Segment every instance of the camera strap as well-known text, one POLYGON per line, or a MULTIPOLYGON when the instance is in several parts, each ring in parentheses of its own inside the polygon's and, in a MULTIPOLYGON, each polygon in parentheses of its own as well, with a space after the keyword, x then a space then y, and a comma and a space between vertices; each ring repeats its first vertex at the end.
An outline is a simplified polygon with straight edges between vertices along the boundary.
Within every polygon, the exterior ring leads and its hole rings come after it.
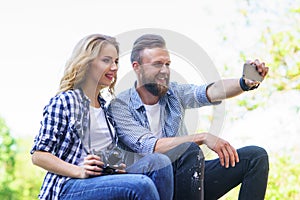
POLYGON ((117 140, 116 133, 114 137, 112 131, 111 127, 111 123, 109 121, 109 117, 106 110, 103 108, 104 114, 106 121, 107 126, 109 130, 110 135, 112 140, 112 143, 116 145, 117 144, 117 140))
MULTIPOLYGON (((116 134, 114 137, 113 134, 110 121, 109 122, 109 117, 107 112, 105 108, 101 106, 104 113, 104 115, 107 126, 108 129, 112 140, 112 145, 109 146, 113 146, 112 147, 117 145, 117 139, 116 134)), ((91 147, 91 142, 90 125, 91 117, 89 117, 88 126, 88 144, 89 152, 92 153, 93 153, 91 147)))

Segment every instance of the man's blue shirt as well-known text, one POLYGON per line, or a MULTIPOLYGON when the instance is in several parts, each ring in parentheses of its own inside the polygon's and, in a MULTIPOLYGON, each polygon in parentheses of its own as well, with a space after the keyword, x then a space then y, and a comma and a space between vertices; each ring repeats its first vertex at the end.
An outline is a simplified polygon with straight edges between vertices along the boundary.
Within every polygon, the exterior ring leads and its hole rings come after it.
MULTIPOLYGON (((141 155, 151 153, 153 153, 155 145, 158 139, 157 137, 152 134, 147 117, 145 108, 143 103, 137 92, 135 86, 117 95, 117 98, 112 101, 109 109, 113 116, 115 123, 119 141, 123 145, 127 146, 132 151, 141 155)), ((178 84, 173 82, 169 84, 169 88, 166 94, 160 98, 159 103, 161 107, 160 116, 163 137, 171 137, 184 135, 188 134, 184 121, 185 110, 191 108, 196 108, 208 105, 213 105, 209 101, 206 94, 207 84, 199 86, 188 84, 178 84)))

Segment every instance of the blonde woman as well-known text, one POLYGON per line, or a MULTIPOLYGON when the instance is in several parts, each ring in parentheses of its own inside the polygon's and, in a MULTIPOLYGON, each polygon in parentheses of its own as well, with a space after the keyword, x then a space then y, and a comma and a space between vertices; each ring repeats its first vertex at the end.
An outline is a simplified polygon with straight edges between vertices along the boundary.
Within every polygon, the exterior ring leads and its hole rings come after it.
POLYGON ((114 88, 117 78, 119 51, 119 45, 114 37, 98 34, 93 34, 85 37, 79 41, 65 67, 65 71, 60 83, 59 91, 49 102, 44 109, 39 133, 35 136, 33 147, 31 151, 33 163, 47 171, 38 199, 81 199, 152 199, 172 199, 173 193, 173 175, 171 162, 166 156, 157 153, 148 155, 134 165, 127 167, 122 161, 122 155, 113 166, 107 166, 109 151, 117 151, 117 140, 114 128, 114 122, 107 112, 108 104, 101 95, 104 88, 114 97, 114 88))

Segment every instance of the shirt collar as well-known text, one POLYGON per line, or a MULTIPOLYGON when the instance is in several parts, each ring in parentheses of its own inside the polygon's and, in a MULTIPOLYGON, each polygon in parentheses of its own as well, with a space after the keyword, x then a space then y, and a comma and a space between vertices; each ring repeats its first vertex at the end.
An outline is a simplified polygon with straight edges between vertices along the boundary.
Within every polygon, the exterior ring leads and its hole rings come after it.
POLYGON ((131 90, 130 93, 132 103, 133 107, 137 110, 142 107, 143 107, 143 103, 136 89, 137 81, 135 81, 134 85, 131 90))
MULTIPOLYGON (((75 93, 77 93, 79 97, 82 102, 88 102, 88 104, 90 103, 90 99, 85 95, 81 88, 77 88, 79 89, 75 89, 75 93)), ((99 94, 98 99, 98 100, 100 103, 101 108, 106 109, 107 109, 106 100, 102 97, 99 94)))
POLYGON ((85 101, 90 102, 89 98, 86 96, 81 88, 78 88, 73 91, 78 95, 81 102, 87 102, 85 101))

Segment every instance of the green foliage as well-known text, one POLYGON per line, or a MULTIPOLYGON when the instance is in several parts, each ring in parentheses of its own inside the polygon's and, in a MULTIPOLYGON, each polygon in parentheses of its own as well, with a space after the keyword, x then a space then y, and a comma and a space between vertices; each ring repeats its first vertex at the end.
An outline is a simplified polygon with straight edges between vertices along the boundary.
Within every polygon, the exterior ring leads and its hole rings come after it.
MULTIPOLYGON (((268 96, 277 91, 290 90, 300 90, 300 28, 299 24, 300 18, 300 8, 296 1, 293 3, 285 4, 285 8, 281 8, 280 10, 274 18, 276 20, 281 20, 274 24, 268 17, 260 19, 265 22, 264 29, 260 32, 261 36, 255 47, 255 51, 246 55, 244 51, 240 52, 240 59, 245 60, 249 57, 264 57, 264 60, 269 68, 269 72, 266 79, 260 87, 259 89, 260 93, 255 93, 251 92, 252 96, 247 96, 243 95, 243 97, 237 98, 237 104, 249 110, 253 110, 263 105, 262 104, 268 100, 268 96), (254 99, 255 104, 250 100, 254 99)), ((263 2, 259 1, 253 1, 248 4, 246 15, 243 11, 241 14, 247 24, 251 23, 256 24, 250 20, 255 20, 255 18, 249 18, 250 15, 258 15, 262 12, 268 13, 272 13, 272 8, 265 7, 263 2), (261 8, 265 8, 263 10, 255 9, 259 4, 261 8)))
POLYGON ((1 176, 0 183, 0 199, 13 199, 15 191, 12 187, 13 184, 12 184, 15 179, 14 170, 15 172, 16 158, 16 142, 11 136, 8 128, 5 123, 5 122, 1 117, 0 119, 0 178, 1 176), (1 197, 5 197, 6 198, 1 198, 1 197))
POLYGON ((32 164, 31 159, 30 151, 33 141, 34 140, 22 139, 18 139, 17 142, 19 149, 16 159, 15 176, 15 180, 13 185, 13 189, 17 191, 19 197, 22 197, 22 200, 28 200, 37 199, 43 179, 45 175, 45 171, 42 169, 32 164))
MULTIPOLYGON (((235 20, 221 27, 222 31, 220 37, 225 38, 221 45, 229 49, 234 53, 236 44, 239 38, 245 39, 245 35, 241 34, 237 38, 233 37, 235 35, 232 30, 238 30, 242 28, 246 31, 251 31, 256 30, 254 33, 255 37, 248 38, 251 46, 238 46, 238 52, 239 60, 243 62, 249 59, 257 58, 265 62, 269 68, 269 72, 266 78, 258 89, 259 93, 253 91, 249 92, 252 96, 244 94, 234 100, 240 105, 248 110, 252 110, 262 106, 262 102, 266 102, 271 94, 278 91, 295 90, 300 90, 300 28, 299 24, 300 20, 300 13, 299 0, 294 1, 288 0, 284 4, 281 0, 267 1, 240 1, 236 0, 236 10, 239 20, 235 20), (250 102, 253 98, 256 104, 250 102)), ((222 74, 228 75, 232 75, 236 69, 241 69, 232 67, 233 59, 229 59, 224 65, 222 74)), ((238 66, 241 62, 237 62, 238 66)))
POLYGON ((281 27, 278 29, 271 26, 267 26, 265 30, 263 31, 261 39, 262 44, 266 50, 271 56, 270 60, 270 64, 271 68, 269 73, 269 77, 272 81, 271 86, 280 91, 283 90, 300 89, 300 29, 299 25, 300 17, 300 7, 295 3, 296 5, 290 4, 283 16, 285 20, 286 24, 281 24, 281 27))
POLYGON ((38 168, 32 165, 29 152, 33 140, 27 140, 23 139, 17 140, 13 138, 10 134, 9 128, 6 125, 3 119, 0 118, 0 178, 0 199, 7 200, 12 200, 17 199, 28 200, 37 199, 37 198, 44 174, 45 172, 38 168))
POLYGON ((300 199, 300 187, 299 183, 300 165, 299 163, 292 162, 291 158, 287 156, 282 156, 278 157, 275 157, 274 161, 270 163, 270 172, 267 191, 266 195, 266 199, 274 200, 289 199, 300 199))
POLYGON ((294 21, 294 26, 292 26, 287 30, 275 32, 269 28, 263 33, 262 37, 262 41, 269 50, 269 53, 273 56, 270 64, 273 67, 270 71, 269 76, 273 81, 272 86, 276 89, 280 91, 281 90, 300 89, 300 29, 298 25, 300 18, 294 21))
POLYGON ((251 99, 246 99, 244 98, 237 101, 237 103, 239 106, 243 107, 248 110, 250 111, 255 109, 259 107, 259 105, 260 107, 262 103, 259 101, 253 100, 253 96, 251 97, 249 98, 251 99))

